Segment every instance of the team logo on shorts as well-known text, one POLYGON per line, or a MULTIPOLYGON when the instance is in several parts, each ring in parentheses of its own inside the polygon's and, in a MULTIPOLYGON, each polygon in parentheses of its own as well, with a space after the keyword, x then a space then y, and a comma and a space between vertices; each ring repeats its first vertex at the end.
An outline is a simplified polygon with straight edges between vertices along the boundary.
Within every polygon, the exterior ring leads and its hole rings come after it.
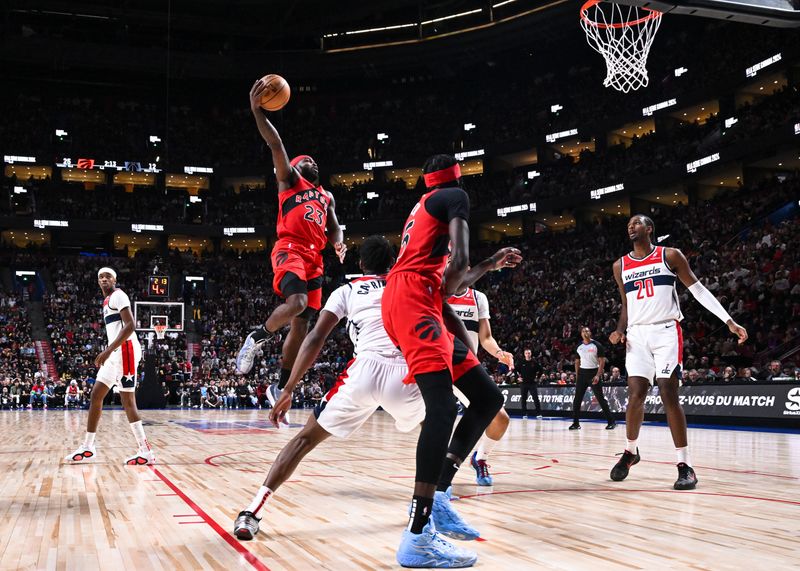
POLYGON ((280 266, 288 260, 288 253, 286 252, 278 252, 276 255, 276 266, 280 266))
POLYGON ((433 317, 423 317, 415 327, 415 331, 419 332, 419 337, 424 340, 430 336, 432 341, 436 341, 441 335, 441 327, 438 321, 433 317))
POLYGON ((135 380, 133 376, 134 375, 124 375, 121 380, 121 384, 123 388, 133 388, 135 385, 135 380))

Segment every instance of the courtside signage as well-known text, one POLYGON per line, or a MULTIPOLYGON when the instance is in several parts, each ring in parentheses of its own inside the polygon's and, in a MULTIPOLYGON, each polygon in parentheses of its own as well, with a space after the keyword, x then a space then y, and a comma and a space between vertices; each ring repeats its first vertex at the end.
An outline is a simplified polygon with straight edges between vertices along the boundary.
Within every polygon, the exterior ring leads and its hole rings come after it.
POLYGON ((374 168, 389 167, 393 166, 393 161, 380 161, 378 162, 369 162, 363 163, 363 168, 368 171, 374 168))
POLYGON ((687 173, 692 173, 696 172, 698 168, 717 161, 720 160, 720 153, 715 153, 711 155, 695 161, 691 162, 686 165, 687 173))
POLYGON ((485 153, 484 149, 477 149, 479 150, 467 151, 455 154, 455 158, 459 161, 472 157, 481 156, 485 153))
POLYGON ((590 199, 598 200, 604 195, 620 191, 624 189, 624 183, 619 183, 619 184, 597 189, 590 191, 590 199))
POLYGON ((754 65, 746 69, 746 77, 755 77, 759 71, 770 65, 779 61, 782 59, 782 54, 778 53, 773 56, 754 65))

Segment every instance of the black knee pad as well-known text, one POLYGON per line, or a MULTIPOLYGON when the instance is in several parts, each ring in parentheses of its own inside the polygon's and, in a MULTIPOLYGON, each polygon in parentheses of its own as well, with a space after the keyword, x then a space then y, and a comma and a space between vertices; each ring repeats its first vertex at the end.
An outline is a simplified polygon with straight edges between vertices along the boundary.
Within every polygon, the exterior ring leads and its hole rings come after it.
POLYGON ((298 318, 303 319, 307 321, 313 318, 317 314, 317 310, 314 309, 307 305, 306 309, 296 316, 298 318))
POLYGON ((469 408, 480 414, 481 417, 488 416, 490 419, 494 417, 503 405, 504 401, 503 396, 500 390, 483 367, 484 366, 476 366, 463 375, 454 385, 469 399, 470 403, 469 408))
POLYGON ((414 376, 426 407, 426 423, 430 420, 438 424, 439 420, 452 426, 458 413, 457 400, 452 390, 452 381, 447 371, 431 373, 426 373, 414 376))

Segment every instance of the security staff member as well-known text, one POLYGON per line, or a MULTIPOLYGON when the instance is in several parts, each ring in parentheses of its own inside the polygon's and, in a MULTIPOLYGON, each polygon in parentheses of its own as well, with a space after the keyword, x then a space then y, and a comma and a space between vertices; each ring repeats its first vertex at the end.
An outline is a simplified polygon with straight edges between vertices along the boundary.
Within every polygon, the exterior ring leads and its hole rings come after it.
POLYGON ((568 429, 577 430, 581 428, 579 420, 581 405, 586 390, 590 385, 596 397, 608 422, 606 429, 610 430, 615 428, 616 424, 602 390, 601 382, 606 359, 603 346, 591 337, 592 331, 585 325, 581 330, 582 343, 578 346, 577 351, 578 356, 575 361, 576 383, 576 390, 573 408, 573 423, 568 429))

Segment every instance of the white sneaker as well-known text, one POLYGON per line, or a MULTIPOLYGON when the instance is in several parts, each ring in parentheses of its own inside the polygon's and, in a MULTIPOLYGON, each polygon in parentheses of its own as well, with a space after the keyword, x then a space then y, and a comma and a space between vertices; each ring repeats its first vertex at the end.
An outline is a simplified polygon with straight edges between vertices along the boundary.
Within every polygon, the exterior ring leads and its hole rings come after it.
POLYGON ((155 464, 155 458, 154 453, 150 450, 139 450, 136 454, 126 459, 125 462, 126 465, 151 465, 155 464))
POLYGON ((89 461, 94 459, 96 455, 96 446, 86 447, 82 445, 64 458, 64 461, 70 463, 77 463, 89 461))

